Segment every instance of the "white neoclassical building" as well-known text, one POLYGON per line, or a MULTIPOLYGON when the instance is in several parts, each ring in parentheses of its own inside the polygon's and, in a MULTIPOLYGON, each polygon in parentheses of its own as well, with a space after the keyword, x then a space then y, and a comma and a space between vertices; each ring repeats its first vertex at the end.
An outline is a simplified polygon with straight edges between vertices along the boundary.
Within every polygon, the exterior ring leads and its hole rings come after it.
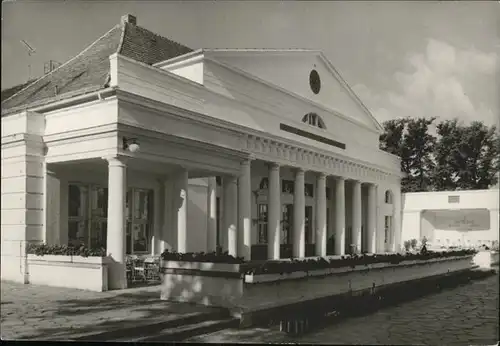
POLYGON ((1 278, 23 281, 25 276, 25 245, 30 242, 103 246, 114 261, 111 288, 126 287, 124 261, 126 254, 158 254, 167 248, 183 252, 215 250, 217 244, 234 255, 257 259, 272 259, 346 253, 351 251, 384 252, 399 248, 401 241, 400 159, 378 149, 381 127, 333 66, 320 51, 297 49, 190 49, 138 26, 135 17, 126 15, 121 22, 71 60, 16 92, 2 102, 2 163, 1 278))

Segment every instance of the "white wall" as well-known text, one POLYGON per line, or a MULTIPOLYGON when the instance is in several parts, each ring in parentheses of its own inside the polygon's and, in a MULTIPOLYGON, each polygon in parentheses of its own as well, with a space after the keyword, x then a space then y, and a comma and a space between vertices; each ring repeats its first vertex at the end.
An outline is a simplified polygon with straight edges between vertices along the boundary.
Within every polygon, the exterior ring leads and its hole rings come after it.
POLYGON ((44 240, 43 228, 44 216, 43 192, 44 176, 43 143, 40 134, 44 127, 39 126, 43 123, 43 117, 36 113, 23 113, 2 117, 1 176, 1 278, 24 283, 26 279, 25 247, 27 242, 39 242, 44 240))
POLYGON ((425 236, 435 245, 476 245, 480 243, 487 243, 499 239, 499 189, 493 189, 489 190, 457 191, 409 193, 404 194, 403 215, 403 240, 416 239, 420 240, 425 236), (449 202, 450 195, 454 198, 458 197, 459 201, 454 203, 449 202))

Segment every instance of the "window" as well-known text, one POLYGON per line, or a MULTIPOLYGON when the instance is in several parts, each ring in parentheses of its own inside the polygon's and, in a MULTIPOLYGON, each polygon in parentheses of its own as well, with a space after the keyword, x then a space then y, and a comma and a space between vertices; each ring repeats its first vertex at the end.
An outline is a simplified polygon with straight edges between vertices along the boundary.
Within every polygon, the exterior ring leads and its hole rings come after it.
POLYGON ((68 209, 68 245, 78 246, 82 244, 88 246, 89 242, 88 222, 89 216, 88 200, 89 198, 89 186, 78 184, 69 184, 68 209))
POLYGON ((266 204, 259 204, 258 207, 258 243, 261 244, 267 244, 268 219, 268 205, 266 204))
POLYGON ((291 238, 292 231, 293 213, 293 204, 285 204, 283 205, 282 206, 282 215, 281 240, 281 244, 290 244, 292 243, 291 238))
POLYGON ((284 180, 282 182, 282 192, 284 193, 293 194, 294 192, 294 181, 284 180))
POLYGON ((448 196, 448 203, 459 203, 460 201, 460 196, 448 196))
POLYGON ((126 242, 126 248, 127 254, 140 253, 148 252, 150 249, 150 241, 152 234, 151 230, 153 221, 152 213, 153 205, 153 190, 135 189, 130 189, 127 193, 126 212, 127 219, 126 242))
POLYGON ((385 193, 385 203, 390 204, 394 203, 393 202, 393 199, 392 192, 389 190, 388 189, 385 193))
POLYGON ((326 187, 326 199, 329 200, 331 199, 331 189, 328 187, 326 187))
POLYGON ((217 246, 221 246, 220 226, 221 224, 221 214, 220 210, 221 206, 221 201, 220 197, 217 197, 216 200, 216 238, 217 246))
POLYGON ((260 183, 259 185, 259 189, 262 190, 267 190, 269 185, 269 179, 267 178, 263 178, 260 183))
MULTIPOLYGON (((93 247, 100 247, 107 248, 107 230, 108 198, 108 188, 91 184, 69 183, 68 210, 68 244, 75 246, 83 245, 93 247)), ((153 204, 153 190, 131 189, 127 192, 126 205, 126 214, 127 218, 126 233, 126 250, 128 254, 136 252, 148 252, 150 248, 153 220, 152 214, 153 204)))
POLYGON ((306 206, 305 209, 305 243, 307 244, 311 244, 312 242, 312 217, 313 211, 312 206, 306 206))
POLYGON ((391 224, 391 216, 385 216, 385 232, 384 243, 387 244, 389 243, 391 224))
POLYGON ((307 124, 313 126, 323 129, 326 129, 324 122, 318 114, 312 112, 307 114, 302 118, 302 122, 307 124))
POLYGON ((307 184, 306 182, 305 187, 305 196, 308 197, 314 197, 314 188, 313 184, 307 184))
POLYGON ((101 247, 106 248, 107 244, 107 235, 108 193, 108 189, 96 186, 91 187, 90 202, 90 220, 91 224, 90 241, 91 247, 101 247))

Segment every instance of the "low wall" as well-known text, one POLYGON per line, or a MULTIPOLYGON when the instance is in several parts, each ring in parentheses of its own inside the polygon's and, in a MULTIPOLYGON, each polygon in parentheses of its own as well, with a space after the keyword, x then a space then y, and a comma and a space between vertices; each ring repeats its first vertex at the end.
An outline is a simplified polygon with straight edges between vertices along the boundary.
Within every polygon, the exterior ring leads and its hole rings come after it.
POLYGON ((278 274, 243 275, 239 273, 239 265, 226 265, 223 271, 220 264, 205 263, 207 269, 195 262, 162 262, 162 286, 161 299, 167 300, 189 302, 211 305, 222 306, 230 309, 233 315, 243 319, 245 315, 258 311, 272 309, 305 301, 373 288, 379 286, 394 284, 462 270, 472 268, 472 255, 466 256, 434 259, 423 261, 406 261, 398 264, 380 263, 367 266, 361 266, 326 269, 304 272, 296 272, 282 275, 278 274))
POLYGON ((484 269, 491 269, 492 266, 500 264, 499 263, 499 252, 497 251, 479 251, 473 258, 473 262, 481 268, 484 269))
POLYGON ((30 254, 27 258, 27 271, 28 283, 33 284, 61 287, 83 289, 100 292, 108 290, 108 266, 110 259, 106 257, 85 257, 77 256, 49 255, 39 256, 30 254))

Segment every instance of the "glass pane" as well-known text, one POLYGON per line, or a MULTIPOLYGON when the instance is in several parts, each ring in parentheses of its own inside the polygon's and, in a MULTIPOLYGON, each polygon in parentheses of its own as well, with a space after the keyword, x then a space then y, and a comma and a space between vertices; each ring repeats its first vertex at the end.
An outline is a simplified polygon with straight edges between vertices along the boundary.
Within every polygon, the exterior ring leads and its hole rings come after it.
POLYGON ((134 253, 139 252, 144 252, 148 251, 149 227, 149 225, 145 224, 134 224, 133 229, 133 245, 134 253))
POLYGON ((132 210, 130 206, 131 206, 132 200, 131 202, 131 197, 132 195, 130 190, 128 190, 126 194, 126 210, 125 212, 127 220, 131 220, 132 217, 131 213, 131 209, 132 210))
POLYGON ((291 242, 290 236, 292 231, 291 230, 292 225, 293 205, 291 204, 287 204, 282 206, 282 215, 283 219, 281 230, 281 244, 290 244, 291 242))
POLYGON ((106 248, 107 232, 107 222, 105 221, 95 221, 92 223, 91 236, 91 246, 94 247, 101 247, 106 248))
POLYGON ((68 223, 68 244, 73 246, 88 245, 88 234, 87 223, 84 221, 76 221, 70 220, 68 223))
POLYGON ((99 187, 93 187, 91 193, 91 213, 92 217, 107 218, 108 194, 108 189, 99 187))
POLYGON ((267 209, 267 204, 259 204, 259 217, 258 217, 260 222, 266 222, 266 224, 268 220, 267 209))
POLYGON ((305 209, 305 240, 306 244, 307 244, 311 243, 312 231, 312 207, 310 206, 306 206, 305 209))
POLYGON ((149 191, 145 190, 135 190, 134 193, 134 219, 148 220, 149 212, 149 198, 150 194, 149 191))
POLYGON ((76 185, 69 185, 68 212, 68 216, 73 217, 81 217, 85 216, 87 209, 87 190, 85 187, 76 185))
POLYGON ((258 226, 258 238, 259 236, 258 242, 261 244, 266 244, 267 242, 267 223, 260 223, 258 226))
POLYGON ((216 238, 217 246, 220 246, 220 228, 221 222, 220 201, 220 197, 217 197, 216 200, 216 238))
POLYGON ((132 253, 131 244, 131 222, 127 222, 126 229, 126 254, 130 254, 132 253))

